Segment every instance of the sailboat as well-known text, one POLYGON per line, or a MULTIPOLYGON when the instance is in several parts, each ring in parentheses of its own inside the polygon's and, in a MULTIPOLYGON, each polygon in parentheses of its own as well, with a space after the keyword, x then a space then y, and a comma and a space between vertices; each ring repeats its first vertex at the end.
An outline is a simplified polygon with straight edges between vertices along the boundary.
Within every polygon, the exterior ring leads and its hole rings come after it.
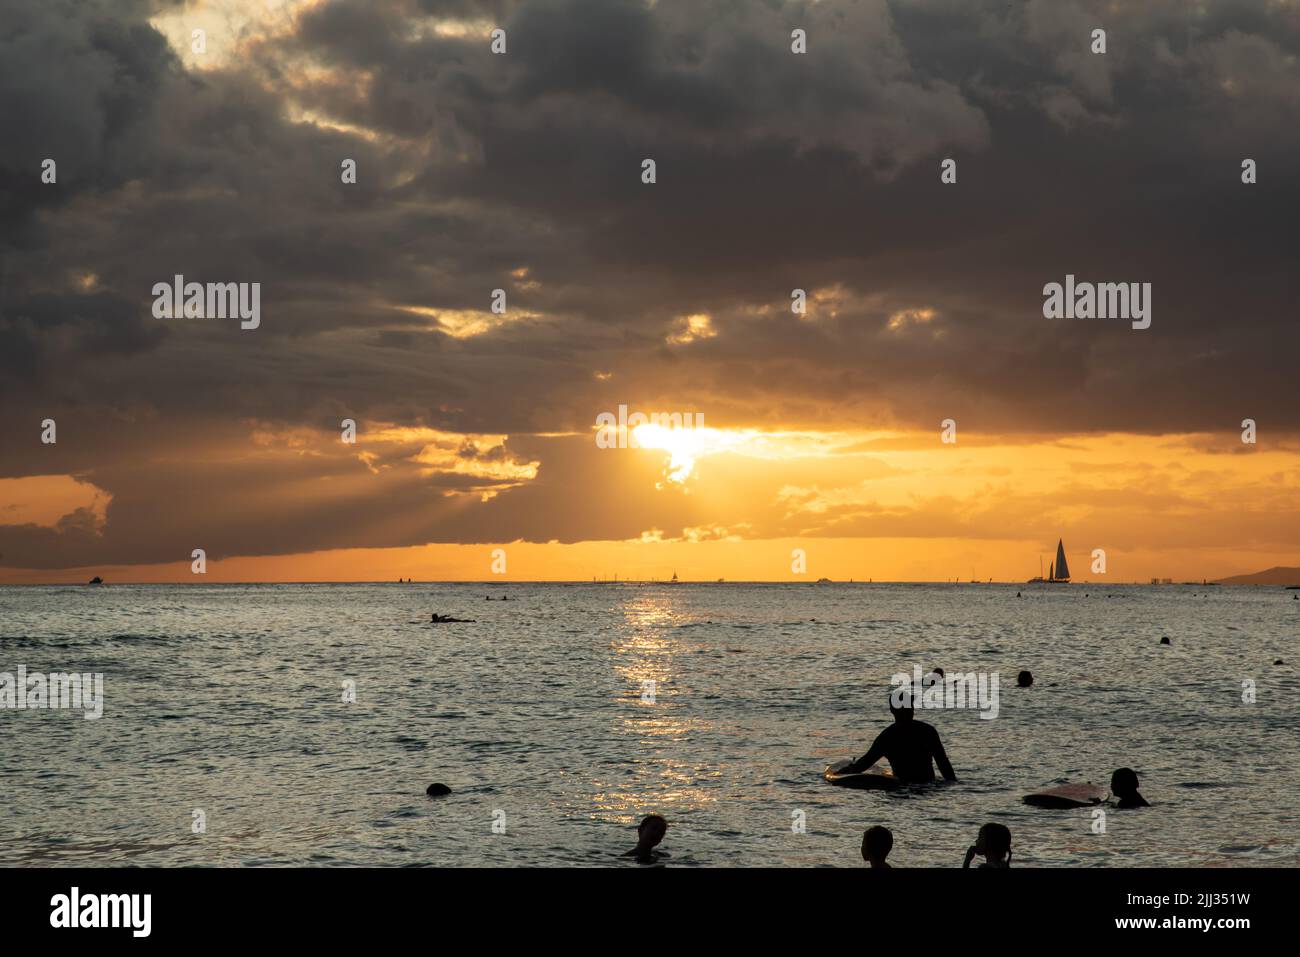
POLYGON ((1054 563, 1049 563, 1047 578, 1042 577, 1040 568, 1040 576, 1029 580, 1028 583, 1070 583, 1070 573, 1063 547, 1063 540, 1058 539, 1058 546, 1054 563))
POLYGON ((669 583, 672 584, 678 584, 679 580, 676 571, 674 571, 672 578, 669 583))

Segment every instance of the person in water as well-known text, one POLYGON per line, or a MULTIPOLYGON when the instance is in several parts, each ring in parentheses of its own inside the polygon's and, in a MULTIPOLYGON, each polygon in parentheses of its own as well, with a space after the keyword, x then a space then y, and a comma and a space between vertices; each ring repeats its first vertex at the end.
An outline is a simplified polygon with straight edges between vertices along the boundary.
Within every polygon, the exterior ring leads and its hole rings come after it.
POLYGON ((977 868, 1005 869, 1010 867, 1011 849, 1011 837, 1009 829, 1003 825, 995 823, 987 823, 979 831, 976 844, 967 850, 962 868, 969 868, 974 858, 978 855, 986 859, 977 868))
POLYGON ((1121 768, 1113 772, 1110 785, 1112 793, 1118 800, 1116 807, 1122 809, 1149 807, 1149 804, 1138 791, 1139 781, 1137 774, 1131 768, 1121 768))
POLYGON ((888 828, 881 826, 873 826, 864 832, 861 849, 862 858, 873 868, 892 868, 885 860, 892 849, 893 841, 892 833, 888 828))
POLYGON ((659 815, 653 814, 645 817, 638 826, 638 844, 630 851, 626 852, 623 856, 635 857, 639 863, 646 864, 653 863, 663 857, 668 856, 666 852, 655 850, 665 837, 668 826, 666 819, 659 815))
POLYGON ((904 688, 890 693, 890 710, 896 722, 881 732, 863 757, 842 769, 841 774, 860 773, 873 765, 882 757, 887 758, 894 776, 907 783, 921 783, 935 780, 934 763, 946 780, 955 781, 956 777, 936 729, 927 723, 915 720, 910 690, 904 688))

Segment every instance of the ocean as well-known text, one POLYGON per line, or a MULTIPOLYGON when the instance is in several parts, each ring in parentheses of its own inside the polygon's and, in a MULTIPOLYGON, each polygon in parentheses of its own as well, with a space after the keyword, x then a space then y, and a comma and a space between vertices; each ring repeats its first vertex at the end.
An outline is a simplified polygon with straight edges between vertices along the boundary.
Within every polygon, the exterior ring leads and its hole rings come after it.
POLYGON ((893 830, 895 866, 957 867, 983 822, 1001 822, 1012 830, 1013 867, 1296 866, 1300 861, 1300 697, 1297 592, 1254 587, 814 584, 490 584, 26 586, 0 587, 0 673, 103 673, 102 717, 66 709, 0 710, 4 799, 2 865, 319 866, 638 866, 625 856, 643 814, 667 817, 667 866, 861 866, 860 835, 874 823, 893 830), (972 709, 922 709, 917 716, 938 728, 959 779, 955 784, 882 792, 839 789, 820 780, 825 764, 862 754, 891 719, 886 703, 892 674, 933 668, 1000 676, 996 719, 972 709), (1047 811, 1024 806, 1021 795, 1067 781, 1107 782, 1120 765, 1138 771, 1150 809, 1047 811), (432 611, 476 621, 431 626, 432 611), (433 781, 452 787, 448 797, 425 797, 433 781), (1014 687, 1023 669, 1033 671, 1033 688, 1014 687))

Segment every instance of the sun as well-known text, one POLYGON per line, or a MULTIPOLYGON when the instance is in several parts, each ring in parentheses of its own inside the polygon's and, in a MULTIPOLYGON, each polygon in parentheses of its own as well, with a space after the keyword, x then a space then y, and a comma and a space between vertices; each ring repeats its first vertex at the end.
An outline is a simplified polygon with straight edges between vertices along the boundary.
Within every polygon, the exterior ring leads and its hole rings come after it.
POLYGON ((704 450, 702 430, 679 428, 669 428, 658 424, 649 423, 636 426, 632 431, 632 436, 638 447, 665 451, 671 455, 667 470, 667 480, 683 485, 693 470, 696 460, 704 450))
POLYGON ((635 447, 666 452, 670 455, 666 480, 682 486, 692 474, 698 460, 708 456, 729 453, 762 460, 794 459, 835 454, 837 449, 861 440, 863 436, 838 433, 768 432, 752 429, 723 429, 696 425, 692 427, 671 427, 650 421, 631 428, 629 434, 635 447))

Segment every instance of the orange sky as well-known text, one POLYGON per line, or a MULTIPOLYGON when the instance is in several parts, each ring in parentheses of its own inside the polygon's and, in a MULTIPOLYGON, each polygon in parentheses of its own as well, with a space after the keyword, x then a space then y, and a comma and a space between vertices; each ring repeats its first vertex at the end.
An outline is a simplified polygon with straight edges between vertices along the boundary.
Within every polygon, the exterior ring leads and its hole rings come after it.
MULTIPOLYGON (((1154 576, 1186 580, 1210 579, 1296 562, 1298 452, 1285 447, 1243 447, 1239 434, 1164 436, 1109 435, 1011 440, 959 433, 956 444, 943 444, 936 433, 761 432, 711 429, 643 437, 666 448, 594 449, 582 444, 584 454, 621 457, 640 468, 625 473, 623 489, 600 485, 602 496, 646 513, 661 505, 682 508, 680 527, 661 527, 648 517, 638 538, 545 543, 513 541, 383 548, 339 548, 303 554, 210 556, 206 577, 192 575, 188 554, 174 563, 36 570, 0 567, 0 582, 78 582, 98 573, 111 581, 192 581, 587 580, 595 577, 755 580, 1026 580, 1051 558, 1057 535, 1064 537, 1075 580, 1147 581, 1154 576), (1091 572, 1093 548, 1106 551, 1106 575, 1091 572), (495 548, 505 551, 506 574, 492 573, 495 548), (803 574, 793 571, 796 548, 807 555, 803 574)), ((441 451, 442 434, 371 428, 363 441, 340 452, 336 437, 299 432, 290 437, 258 433, 256 445, 355 457, 368 467, 349 494, 382 493, 381 476, 392 469, 467 469, 441 451), (401 446, 403 456, 387 460, 384 446, 401 446)), ((0 499, 8 501, 9 522, 53 526, 76 507, 111 516, 109 495, 63 475, 0 481, 0 499)), ((508 463, 497 466, 501 491, 464 493, 468 505, 508 496, 545 477, 545 470, 508 463)), ((274 491, 289 505, 329 491, 312 479, 274 491)), ((574 497, 594 494, 575 487, 574 497)))
POLYGON ((1293 350, 1295 173, 1300 150, 1293 10, 1105 8, 1115 48, 1100 57, 1071 6, 1033 3, 1025 16, 960 4, 943 17, 904 15, 891 3, 723 3, 703 18, 695 2, 621 4, 606 17, 573 16, 582 4, 506 5, 477 17, 454 4, 195 0, 180 4, 28 4, 0 43, 0 60, 25 90, 4 115, 3 292, 0 307, 0 582, 112 581, 622 579, 1025 581, 1064 539, 1075 580, 1213 579, 1300 563, 1300 443, 1293 350), (1071 276, 1152 288, 1150 324, 1049 318, 1042 290, 1071 276), (156 310, 150 290, 179 277, 266 289, 256 327, 156 310), (621 407, 705 415, 703 430, 640 434, 648 448, 600 448, 597 417, 621 407), (788 43, 793 20, 814 40, 804 53, 788 43), (511 34, 508 55, 488 45, 497 25, 511 34), (206 550, 206 576, 191 574, 191 550, 206 550), (1246 418, 1259 423, 1258 445, 1241 441, 1246 418), (958 420, 957 443, 940 441, 946 418, 958 420), (493 576, 492 549, 505 549, 506 574, 493 576), (941 165, 960 160, 960 179, 941 179, 941 165))

